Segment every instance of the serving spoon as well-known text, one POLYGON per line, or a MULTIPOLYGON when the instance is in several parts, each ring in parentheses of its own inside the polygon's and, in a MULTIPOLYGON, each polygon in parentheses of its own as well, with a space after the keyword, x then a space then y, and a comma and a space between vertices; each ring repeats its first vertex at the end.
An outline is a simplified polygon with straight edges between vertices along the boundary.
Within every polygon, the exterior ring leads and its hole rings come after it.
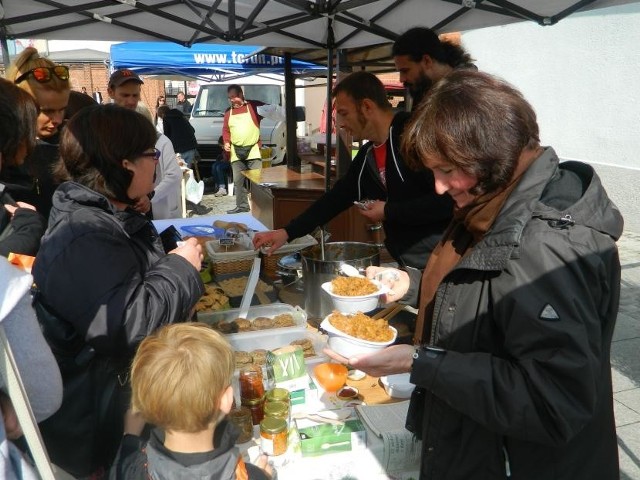
POLYGON ((350 277, 355 277, 364 278, 364 275, 361 273, 365 271, 363 269, 362 271, 355 267, 351 265, 344 263, 340 265, 339 269, 339 273, 345 276, 350 277))

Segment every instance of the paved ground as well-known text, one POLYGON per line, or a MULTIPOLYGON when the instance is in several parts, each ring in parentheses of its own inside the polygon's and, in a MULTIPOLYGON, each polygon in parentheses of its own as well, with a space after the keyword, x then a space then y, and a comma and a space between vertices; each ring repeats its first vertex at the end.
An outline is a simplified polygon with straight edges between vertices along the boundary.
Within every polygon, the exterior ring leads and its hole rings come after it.
POLYGON ((616 421, 617 428, 622 480, 640 480, 640 307, 640 233, 625 232, 619 243, 622 271, 622 284, 619 314, 612 347, 612 366, 616 421))
MULTIPOLYGON (((612 347, 612 366, 615 408, 621 470, 621 480, 640 480, 640 233, 625 232, 619 243, 622 271, 622 284, 619 314, 612 347)), ((209 215, 223 213, 235 207, 235 196, 217 197, 206 194, 194 214, 209 215)))

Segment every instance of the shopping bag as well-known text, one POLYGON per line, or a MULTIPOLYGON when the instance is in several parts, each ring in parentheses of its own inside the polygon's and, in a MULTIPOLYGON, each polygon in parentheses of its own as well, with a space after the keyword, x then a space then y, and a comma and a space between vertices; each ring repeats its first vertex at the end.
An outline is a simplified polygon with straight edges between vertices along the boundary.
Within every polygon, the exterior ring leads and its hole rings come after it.
POLYGON ((185 193, 186 199, 194 204, 198 204, 202 199, 204 191, 204 181, 196 181, 193 170, 189 170, 188 174, 188 178, 185 185, 185 193))

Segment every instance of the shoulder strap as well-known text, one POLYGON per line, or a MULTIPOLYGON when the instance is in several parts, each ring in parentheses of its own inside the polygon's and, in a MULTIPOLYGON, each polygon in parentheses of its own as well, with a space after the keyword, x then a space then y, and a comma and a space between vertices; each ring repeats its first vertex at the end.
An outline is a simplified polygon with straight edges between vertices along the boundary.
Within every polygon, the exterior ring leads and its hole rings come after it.
POLYGON ((55 480, 55 476, 32 411, 26 395, 22 381, 9 344, 5 334, 4 328, 0 323, 0 372, 5 380, 6 384, 7 392, 12 402, 22 429, 36 466, 42 480, 55 480))

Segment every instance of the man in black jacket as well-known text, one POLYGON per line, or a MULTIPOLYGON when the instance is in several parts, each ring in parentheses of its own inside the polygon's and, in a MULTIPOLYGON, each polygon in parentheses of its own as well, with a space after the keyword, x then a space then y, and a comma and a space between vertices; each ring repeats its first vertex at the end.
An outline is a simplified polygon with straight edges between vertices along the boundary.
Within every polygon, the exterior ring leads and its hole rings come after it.
POLYGON ((194 128, 184 116, 180 110, 176 109, 170 109, 170 107, 163 105, 158 108, 157 113, 158 117, 162 119, 164 133, 171 141, 176 152, 180 154, 189 168, 193 168, 193 162, 197 153, 197 142, 194 128))
POLYGON ((382 222, 386 236, 385 243, 389 252, 401 266, 409 266, 422 269, 452 216, 452 202, 450 197, 438 195, 434 189, 434 180, 431 171, 412 172, 408 169, 400 154, 400 137, 408 115, 403 112, 395 115, 387 99, 384 87, 378 78, 368 72, 356 72, 343 79, 334 90, 338 126, 347 131, 357 140, 369 140, 359 151, 345 176, 336 182, 334 186, 304 212, 292 221, 283 229, 256 234, 253 245, 257 248, 269 244, 269 253, 274 252, 288 240, 300 237, 312 231, 315 227, 325 224, 341 212, 352 206, 354 201, 367 201, 359 212, 373 223, 382 222))

